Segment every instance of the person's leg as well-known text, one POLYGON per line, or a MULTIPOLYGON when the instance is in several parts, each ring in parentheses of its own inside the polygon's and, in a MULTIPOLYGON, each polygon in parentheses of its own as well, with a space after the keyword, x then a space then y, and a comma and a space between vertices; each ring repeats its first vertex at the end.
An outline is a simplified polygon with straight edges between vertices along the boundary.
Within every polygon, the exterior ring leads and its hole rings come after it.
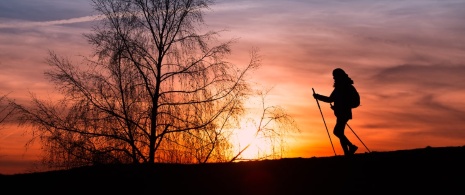
POLYGON ((347 155, 350 153, 349 150, 349 146, 351 146, 352 145, 345 135, 344 134, 345 127, 347 122, 348 122, 348 119, 343 119, 337 118, 336 124, 334 128, 333 134, 337 137, 338 137, 341 145, 343 149, 345 155, 347 155))
POLYGON ((338 118, 334 129, 333 134, 339 138, 341 146, 342 146, 343 150, 345 155, 351 155, 355 153, 358 148, 358 147, 352 144, 345 135, 344 133, 345 127, 348 121, 348 119, 342 119, 338 118))

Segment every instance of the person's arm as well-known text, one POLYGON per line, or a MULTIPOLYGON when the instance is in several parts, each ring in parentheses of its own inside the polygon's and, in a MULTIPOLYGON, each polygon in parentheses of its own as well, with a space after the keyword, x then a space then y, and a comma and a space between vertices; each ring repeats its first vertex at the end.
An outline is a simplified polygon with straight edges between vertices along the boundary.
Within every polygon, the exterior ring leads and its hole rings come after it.
POLYGON ((313 94, 313 97, 318 100, 320 100, 324 102, 330 103, 334 101, 331 99, 333 98, 329 97, 323 95, 317 94, 313 94))

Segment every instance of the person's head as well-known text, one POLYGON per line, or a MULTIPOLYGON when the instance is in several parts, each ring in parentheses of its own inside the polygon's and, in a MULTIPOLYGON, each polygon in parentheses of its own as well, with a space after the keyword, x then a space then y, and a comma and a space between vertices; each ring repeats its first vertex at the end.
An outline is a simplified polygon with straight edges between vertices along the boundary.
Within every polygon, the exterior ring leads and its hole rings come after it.
POLYGON ((340 68, 337 68, 333 70, 332 75, 333 73, 333 78, 335 82, 335 86, 337 84, 353 84, 353 81, 344 70, 340 68))
POLYGON ((339 78, 344 78, 348 77, 348 76, 343 69, 339 68, 335 68, 337 69, 334 69, 332 73, 333 75, 333 77, 334 79, 339 78))

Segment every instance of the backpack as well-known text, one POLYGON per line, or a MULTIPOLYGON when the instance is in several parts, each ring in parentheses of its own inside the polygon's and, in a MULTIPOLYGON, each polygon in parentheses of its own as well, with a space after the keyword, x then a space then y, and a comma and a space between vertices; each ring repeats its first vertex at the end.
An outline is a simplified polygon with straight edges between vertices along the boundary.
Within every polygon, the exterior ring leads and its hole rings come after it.
POLYGON ((353 108, 358 108, 356 107, 360 106, 360 96, 358 92, 354 86, 351 87, 350 98, 350 106, 353 110, 353 108))

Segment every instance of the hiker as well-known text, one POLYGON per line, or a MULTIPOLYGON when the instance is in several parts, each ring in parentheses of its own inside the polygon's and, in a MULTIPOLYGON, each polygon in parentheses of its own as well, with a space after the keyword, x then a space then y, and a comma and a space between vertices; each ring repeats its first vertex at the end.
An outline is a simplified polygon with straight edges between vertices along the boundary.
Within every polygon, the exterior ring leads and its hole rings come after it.
POLYGON ((333 132, 334 135, 339 138, 342 147, 344 152, 344 155, 348 156, 354 154, 358 148, 357 146, 353 145, 345 135, 344 132, 348 120, 352 119, 352 108, 350 104, 350 92, 355 89, 353 85, 353 80, 346 74, 344 70, 340 68, 337 68, 332 71, 334 81, 333 90, 329 97, 315 93, 313 96, 315 99, 320 100, 324 102, 330 103, 335 115, 337 119, 333 132))

